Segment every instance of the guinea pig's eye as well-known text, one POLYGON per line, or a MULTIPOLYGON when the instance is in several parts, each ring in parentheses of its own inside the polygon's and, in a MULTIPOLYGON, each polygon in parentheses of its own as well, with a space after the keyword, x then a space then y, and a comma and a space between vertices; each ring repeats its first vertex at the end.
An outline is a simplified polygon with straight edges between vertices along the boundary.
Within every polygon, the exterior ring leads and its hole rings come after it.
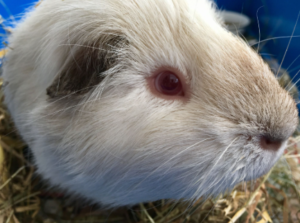
POLYGON ((155 82, 155 86, 156 90, 163 94, 168 95, 183 95, 182 85, 180 80, 173 72, 169 71, 165 71, 163 72, 162 72, 156 77, 155 82))

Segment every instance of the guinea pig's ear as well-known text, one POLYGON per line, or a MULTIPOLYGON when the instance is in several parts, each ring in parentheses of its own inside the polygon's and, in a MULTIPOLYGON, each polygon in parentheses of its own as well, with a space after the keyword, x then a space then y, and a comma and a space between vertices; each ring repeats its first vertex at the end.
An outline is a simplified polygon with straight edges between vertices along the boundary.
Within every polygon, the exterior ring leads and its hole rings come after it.
POLYGON ((120 49, 124 47, 127 43, 125 38, 120 36, 102 38, 98 43, 77 45, 75 43, 61 68, 52 84, 47 89, 47 95, 51 98, 58 98, 67 96, 70 97, 76 97, 84 95, 100 83, 104 77, 102 73, 110 69, 116 65, 118 60, 120 49))

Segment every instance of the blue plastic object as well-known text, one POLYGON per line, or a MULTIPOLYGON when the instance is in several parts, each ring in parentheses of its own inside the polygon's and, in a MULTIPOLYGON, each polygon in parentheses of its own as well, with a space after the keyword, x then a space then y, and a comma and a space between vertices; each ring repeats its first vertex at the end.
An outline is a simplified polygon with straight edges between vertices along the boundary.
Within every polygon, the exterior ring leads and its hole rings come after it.
POLYGON ((37 0, 0 0, 0 13, 3 18, 8 19, 12 15, 18 19, 18 15, 23 12, 24 12, 25 9, 30 6, 35 2, 37 2, 37 0))
MULTIPOLYGON (((22 15, 22 14, 27 10, 25 9, 32 5, 38 0, 0 0, 0 14, 4 20, 5 21, 9 22, 8 23, 16 21, 18 21, 22 15)), ((6 35, 6 31, 2 28, 0 28, 0 36, 5 38, 0 38, 0 49, 4 47, 3 42, 5 39, 6 35)))
POLYGON ((294 0, 284 1, 282 0, 215 0, 219 8, 239 12, 248 15, 252 21, 250 28, 250 32, 259 40, 259 35, 258 22, 259 22, 261 34, 261 42, 260 46, 261 52, 268 52, 272 57, 277 59, 279 63, 281 63, 289 42, 291 36, 295 27, 294 37, 291 41, 289 48, 283 61, 283 68, 288 68, 289 73, 293 78, 298 72, 298 74, 295 78, 297 81, 300 77, 300 54, 300 20, 297 26, 296 25, 297 18, 300 12, 300 0, 294 0), (266 39, 274 38, 271 40, 266 41, 266 39))

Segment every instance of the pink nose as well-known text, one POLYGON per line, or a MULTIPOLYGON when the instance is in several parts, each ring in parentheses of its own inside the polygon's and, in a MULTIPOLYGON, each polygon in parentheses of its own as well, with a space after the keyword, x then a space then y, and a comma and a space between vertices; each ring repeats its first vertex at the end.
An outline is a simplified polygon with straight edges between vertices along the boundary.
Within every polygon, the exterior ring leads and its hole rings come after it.
POLYGON ((282 141, 278 139, 269 137, 270 136, 264 136, 264 135, 260 137, 260 145, 262 149, 267 150, 278 151, 282 144, 282 141))

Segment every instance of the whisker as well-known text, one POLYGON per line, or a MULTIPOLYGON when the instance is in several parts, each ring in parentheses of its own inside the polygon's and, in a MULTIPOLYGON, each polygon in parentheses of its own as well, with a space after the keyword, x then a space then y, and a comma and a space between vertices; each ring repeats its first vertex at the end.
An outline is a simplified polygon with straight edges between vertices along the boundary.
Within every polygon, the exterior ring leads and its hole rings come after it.
MULTIPOLYGON (((269 35, 270 36, 274 36, 274 34, 280 27, 281 24, 282 26, 282 22, 279 20, 276 24, 276 26, 274 25, 273 29, 269 35)), ((266 42, 265 42, 260 45, 260 49, 261 49, 268 43, 266 42)))
POLYGON ((289 71, 289 73, 291 73, 295 71, 295 70, 299 70, 300 69, 300 65, 296 67, 289 71))
POLYGON ((282 60, 277 72, 276 77, 277 77, 279 72, 281 68, 285 58, 291 42, 295 31, 299 20, 300 15, 300 11, 299 11, 297 19, 294 27, 293 30, 291 37, 289 40, 287 48, 285 52, 282 60))
MULTIPOLYGON (((300 78, 286 91, 290 92, 291 89, 296 86, 296 85, 300 80, 300 78)), ((300 70, 294 75, 297 76, 299 74, 300 70)))
MULTIPOLYGON (((202 181, 202 182, 198 187, 197 191, 195 192, 193 196, 194 196, 199 193, 199 191, 203 186, 207 178, 211 173, 224 155, 232 145, 238 138, 237 136, 225 149, 220 155, 210 170, 204 177, 204 179, 201 178, 197 180, 194 184, 196 184, 200 181, 202 181)), ((203 193, 204 195, 204 192, 203 193)))
MULTIPOLYGON (((293 76, 293 77, 286 86, 285 88, 289 86, 291 84, 292 84, 293 81, 296 77, 298 73, 297 74, 293 76)), ((300 56, 299 54, 296 58, 295 60, 294 58, 294 60, 289 66, 286 70, 288 72, 289 69, 293 64, 300 56)), ((279 81, 281 78, 282 77, 279 77, 279 81)))
POLYGON ((257 22, 258 26, 259 36, 259 40, 257 50, 257 54, 259 51, 260 45, 261 33, 259 20, 258 15, 259 10, 263 7, 265 6, 261 6, 260 9, 259 7, 256 13, 257 22))
POLYGON ((299 57, 300 59, 300 54, 296 57, 297 58, 293 60, 293 62, 286 68, 287 72, 289 69, 294 63, 299 57))
POLYGON ((136 185, 133 189, 137 188, 138 186, 152 175, 160 169, 166 164, 172 160, 177 157, 181 154, 187 151, 192 148, 193 148, 203 142, 209 139, 210 138, 207 138, 205 139, 195 143, 194 144, 190 146, 173 156, 162 164, 160 165, 156 168, 143 179, 140 183, 136 185))
POLYGON ((290 37, 292 36, 288 36, 274 37, 265 39, 260 41, 261 42, 254 43, 248 46, 252 46, 251 47, 257 44, 272 40, 280 39, 291 38, 299 38, 300 36, 300 35, 296 35, 294 36, 290 37))

